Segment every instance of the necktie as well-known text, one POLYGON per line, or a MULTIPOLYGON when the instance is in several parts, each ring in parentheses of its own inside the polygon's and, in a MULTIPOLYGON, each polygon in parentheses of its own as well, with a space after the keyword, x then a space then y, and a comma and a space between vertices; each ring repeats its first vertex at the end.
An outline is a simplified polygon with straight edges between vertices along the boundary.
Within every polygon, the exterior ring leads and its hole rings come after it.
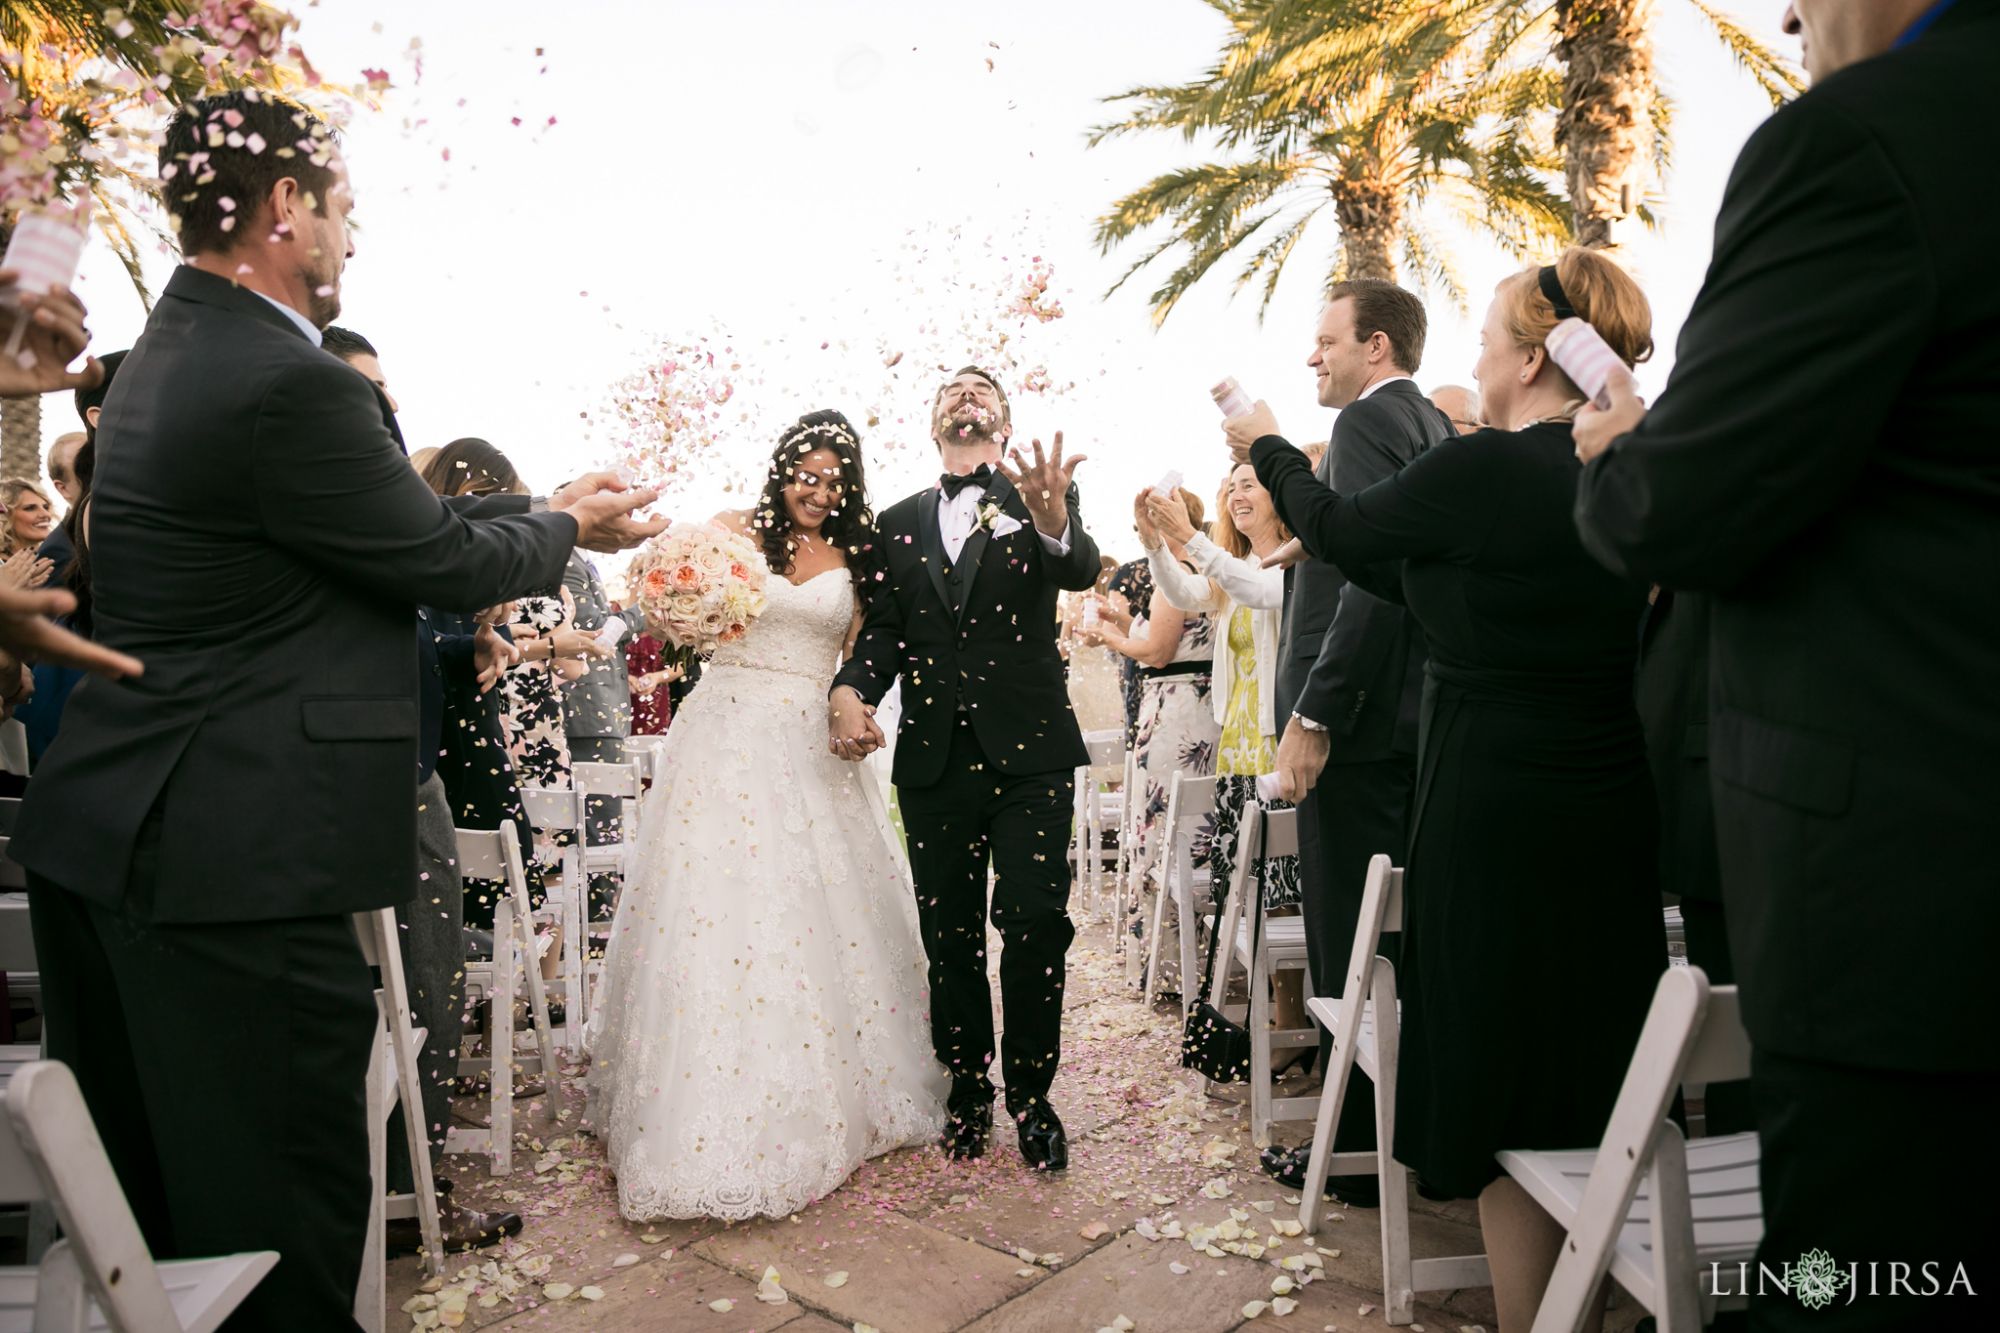
POLYGON ((975 485, 983 490, 989 486, 994 471, 989 464, 982 463, 969 474, 961 475, 947 473, 940 477, 939 486, 947 498, 954 498, 966 486, 975 485))

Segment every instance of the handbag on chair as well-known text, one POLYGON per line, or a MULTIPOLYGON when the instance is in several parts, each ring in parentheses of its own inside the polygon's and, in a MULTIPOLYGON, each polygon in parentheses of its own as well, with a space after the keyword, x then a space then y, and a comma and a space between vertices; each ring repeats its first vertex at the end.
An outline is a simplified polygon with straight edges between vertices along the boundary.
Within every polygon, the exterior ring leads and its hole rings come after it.
MULTIPOLYGON (((1184 1025, 1181 1064, 1215 1083, 1246 1083, 1250 1081, 1251 1039, 1247 1026, 1231 1020, 1210 998, 1222 930, 1222 914, 1218 912, 1214 921, 1199 999, 1190 1009, 1184 1025)), ((1260 898, 1253 916, 1252 949, 1254 959, 1259 941, 1263 912, 1260 898)), ((1257 875, 1250 876, 1250 890, 1262 894, 1257 875)))

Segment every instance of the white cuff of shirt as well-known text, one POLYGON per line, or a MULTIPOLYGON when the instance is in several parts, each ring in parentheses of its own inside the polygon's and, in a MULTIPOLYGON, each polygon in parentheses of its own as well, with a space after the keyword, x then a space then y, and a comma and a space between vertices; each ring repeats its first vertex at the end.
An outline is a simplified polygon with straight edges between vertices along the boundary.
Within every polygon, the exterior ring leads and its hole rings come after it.
POLYGON ((1066 556, 1070 550, 1070 528, 1067 522, 1060 537, 1052 538, 1036 530, 1038 538, 1046 551, 1055 556, 1066 556))

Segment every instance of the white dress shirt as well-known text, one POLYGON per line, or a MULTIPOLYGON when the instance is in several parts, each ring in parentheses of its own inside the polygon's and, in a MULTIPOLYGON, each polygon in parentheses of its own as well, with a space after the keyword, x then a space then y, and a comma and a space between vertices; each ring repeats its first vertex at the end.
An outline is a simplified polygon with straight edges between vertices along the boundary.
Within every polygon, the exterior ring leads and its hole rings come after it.
MULTIPOLYGON (((986 488, 974 480, 961 487, 955 495, 939 494, 938 517, 940 535, 949 564, 955 564, 964 546, 978 525, 978 508, 986 493, 986 488)), ((1036 529, 1036 533, 1045 549, 1052 555, 1065 556, 1070 548, 1067 524, 1060 538, 1051 538, 1036 529)))
POLYGON ((323 335, 320 329, 314 325, 305 316, 288 305, 253 289, 246 288, 266 301, 290 319, 311 341, 316 347, 323 346, 323 335))
POLYGON ((1414 382, 1414 377, 1407 375, 1395 375, 1376 382, 1370 385, 1359 394, 1355 401, 1360 401, 1370 396, 1378 390, 1390 384, 1403 381, 1414 382))

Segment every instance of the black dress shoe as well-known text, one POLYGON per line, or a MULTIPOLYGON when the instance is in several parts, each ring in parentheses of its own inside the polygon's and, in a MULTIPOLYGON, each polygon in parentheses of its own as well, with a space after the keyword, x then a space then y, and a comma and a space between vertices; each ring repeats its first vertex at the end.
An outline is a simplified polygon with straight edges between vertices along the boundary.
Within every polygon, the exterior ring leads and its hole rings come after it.
POLYGON ((981 1103, 950 1114, 938 1141, 940 1146, 949 1158, 958 1161, 976 1160, 984 1155, 992 1125, 992 1109, 990 1103, 981 1103))
POLYGON ((1016 1121, 1022 1157, 1030 1168, 1058 1173, 1067 1169, 1067 1143, 1065 1130, 1053 1109, 1047 1102, 1038 1099, 1019 1110, 1010 1108, 1010 1113, 1016 1121))
MULTIPOLYGON (((449 1254, 483 1247, 520 1233, 523 1228, 523 1218, 515 1212, 482 1212, 456 1205, 451 1198, 451 1181, 439 1181, 437 1187, 442 1247, 449 1254)), ((389 1256, 422 1251, 421 1228, 416 1218, 398 1218, 387 1221, 385 1243, 389 1256)))
MULTIPOLYGON (((1267 1175, 1291 1189, 1303 1190, 1309 1165, 1311 1144, 1288 1149, 1274 1148, 1265 1150, 1260 1156, 1260 1165, 1267 1175)), ((1342 1176, 1329 1176, 1324 1191, 1324 1197, 1355 1208, 1372 1209, 1379 1207, 1379 1178, 1371 1173, 1342 1176)))

